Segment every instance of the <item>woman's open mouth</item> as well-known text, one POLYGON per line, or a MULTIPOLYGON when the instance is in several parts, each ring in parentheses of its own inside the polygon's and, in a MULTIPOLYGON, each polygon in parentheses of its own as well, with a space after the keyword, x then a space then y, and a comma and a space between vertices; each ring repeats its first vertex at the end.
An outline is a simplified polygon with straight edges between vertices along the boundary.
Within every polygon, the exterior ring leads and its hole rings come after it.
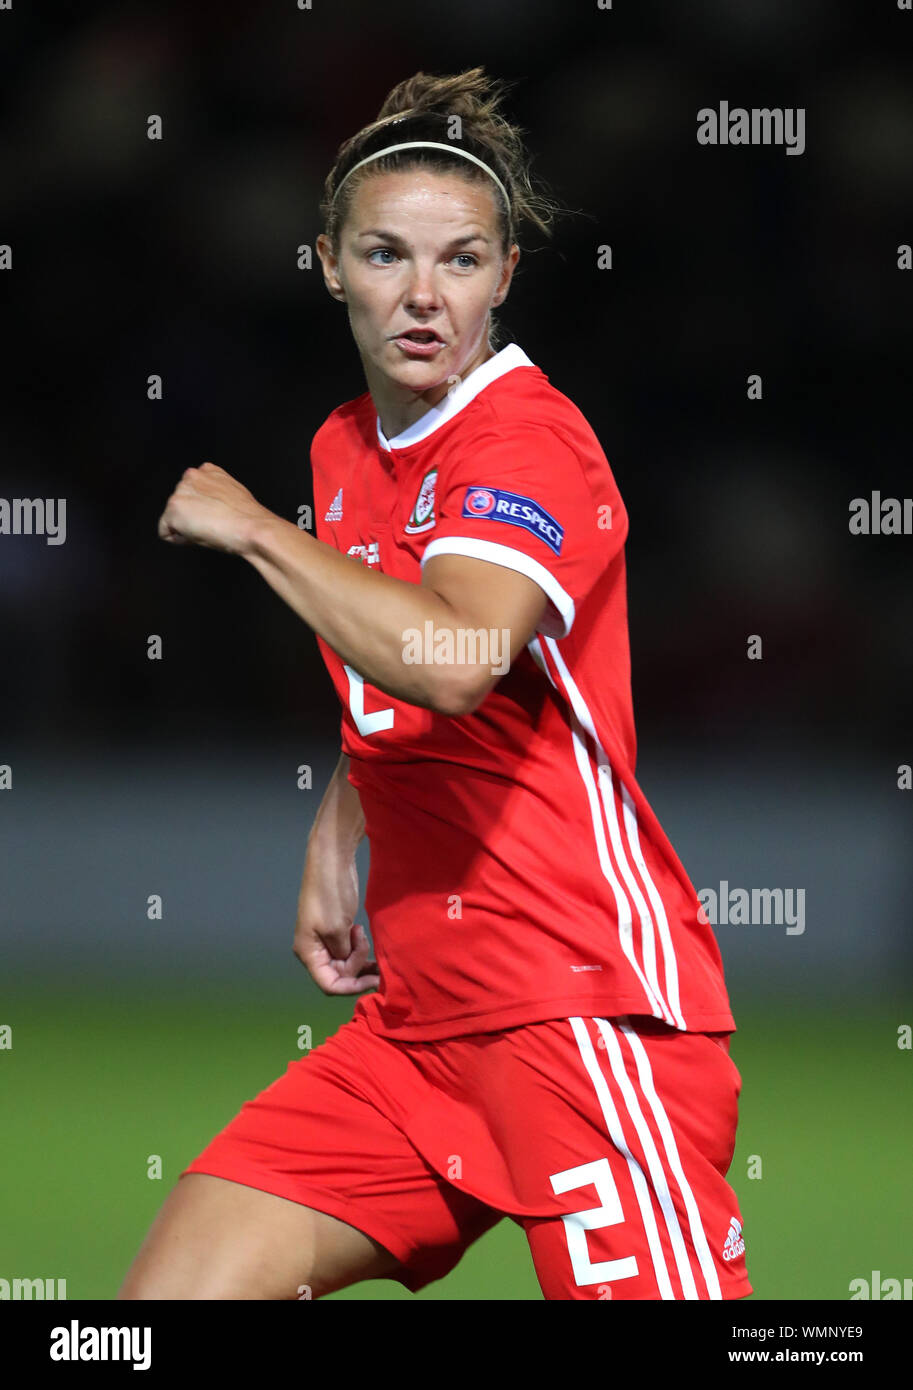
POLYGON ((394 343, 408 356, 420 358, 431 358, 445 345, 433 330, 421 330, 417 329, 393 339, 394 343))

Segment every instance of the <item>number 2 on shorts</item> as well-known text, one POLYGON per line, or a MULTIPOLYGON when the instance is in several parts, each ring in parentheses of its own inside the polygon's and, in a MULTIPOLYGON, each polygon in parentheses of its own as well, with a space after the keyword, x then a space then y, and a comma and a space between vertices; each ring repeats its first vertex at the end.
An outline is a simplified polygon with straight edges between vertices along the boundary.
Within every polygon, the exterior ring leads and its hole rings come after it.
POLYGON ((633 1277, 638 1273, 637 1258, 633 1256, 594 1263, 590 1260, 586 1232, 622 1223, 624 1219, 622 1205, 607 1157, 549 1175, 553 1190, 556 1196, 590 1184, 594 1185, 601 1203, 598 1207, 562 1215, 574 1277, 578 1286, 633 1277))

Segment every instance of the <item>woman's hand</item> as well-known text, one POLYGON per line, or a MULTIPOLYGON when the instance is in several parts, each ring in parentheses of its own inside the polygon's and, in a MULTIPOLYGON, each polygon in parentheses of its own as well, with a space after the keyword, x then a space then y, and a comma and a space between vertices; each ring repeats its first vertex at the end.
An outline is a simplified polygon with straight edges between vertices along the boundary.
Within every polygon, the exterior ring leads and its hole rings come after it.
POLYGON ((354 853, 338 854, 329 849, 311 846, 306 857, 299 898, 293 949, 321 990, 328 995, 352 995, 380 986, 380 979, 364 927, 354 922, 359 897, 358 880, 354 853))
POLYGON ((236 554, 246 554, 253 526, 274 514, 257 502, 249 490, 221 468, 210 462, 204 462, 200 468, 188 468, 169 499, 158 524, 158 534, 162 539, 177 544, 196 544, 236 554))

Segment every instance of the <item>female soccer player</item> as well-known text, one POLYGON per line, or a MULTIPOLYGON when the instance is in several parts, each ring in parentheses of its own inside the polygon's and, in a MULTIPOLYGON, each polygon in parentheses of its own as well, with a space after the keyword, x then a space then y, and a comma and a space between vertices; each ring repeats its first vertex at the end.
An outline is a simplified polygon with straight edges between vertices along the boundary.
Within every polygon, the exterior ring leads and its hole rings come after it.
POLYGON ((318 1296, 368 1278, 392 1277, 414 1291, 451 1271, 468 1245, 507 1214, 523 1227, 546 1299, 735 1299, 749 1294, 738 1202, 726 1179, 734 1148, 740 1077, 727 1048, 733 1024, 717 945, 690 881, 636 782, 623 549, 629 522, 609 464, 588 422, 515 342, 495 350, 491 314, 506 298, 520 251, 514 235, 524 218, 546 230, 555 205, 532 185, 520 133, 497 110, 505 88, 478 68, 448 78, 419 74, 393 88, 376 121, 345 143, 327 180, 319 253, 328 292, 345 305, 369 389, 332 412, 312 441, 317 538, 266 510, 242 484, 211 463, 186 470, 158 524, 164 540, 215 547, 246 558, 314 631, 342 704, 342 754, 310 834, 299 899, 294 950, 327 994, 360 994, 352 1019, 248 1103, 184 1172, 155 1222, 119 1293, 129 1299, 290 1299, 318 1296), (355 848, 366 832, 372 852, 366 903, 377 959, 358 924, 355 848))

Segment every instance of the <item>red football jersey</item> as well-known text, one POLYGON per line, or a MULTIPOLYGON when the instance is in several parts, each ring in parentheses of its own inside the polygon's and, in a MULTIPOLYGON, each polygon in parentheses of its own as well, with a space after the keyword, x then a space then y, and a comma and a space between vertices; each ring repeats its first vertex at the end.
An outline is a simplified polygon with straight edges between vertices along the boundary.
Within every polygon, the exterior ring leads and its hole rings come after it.
MULTIPOLYGON (((393 439, 385 439, 369 392, 335 409, 313 438, 312 452, 317 538, 392 576, 419 584, 423 562, 438 554, 464 554, 523 572, 539 584, 550 601, 535 637, 473 714, 452 718, 405 703, 366 683, 319 638, 319 645, 343 706, 342 743, 364 811, 371 854, 366 905, 382 985, 356 1003, 374 1030, 398 1039, 428 1040, 496 1030, 555 1017, 649 1014, 685 1031, 734 1031, 718 946, 689 878, 635 780, 636 739, 631 697, 624 547, 629 521, 607 459, 585 417, 516 344, 509 344, 461 381, 442 402, 393 439)), ((415 641, 410 659, 434 657, 432 646, 415 641)), ((495 633, 486 656, 500 670, 495 633)))

